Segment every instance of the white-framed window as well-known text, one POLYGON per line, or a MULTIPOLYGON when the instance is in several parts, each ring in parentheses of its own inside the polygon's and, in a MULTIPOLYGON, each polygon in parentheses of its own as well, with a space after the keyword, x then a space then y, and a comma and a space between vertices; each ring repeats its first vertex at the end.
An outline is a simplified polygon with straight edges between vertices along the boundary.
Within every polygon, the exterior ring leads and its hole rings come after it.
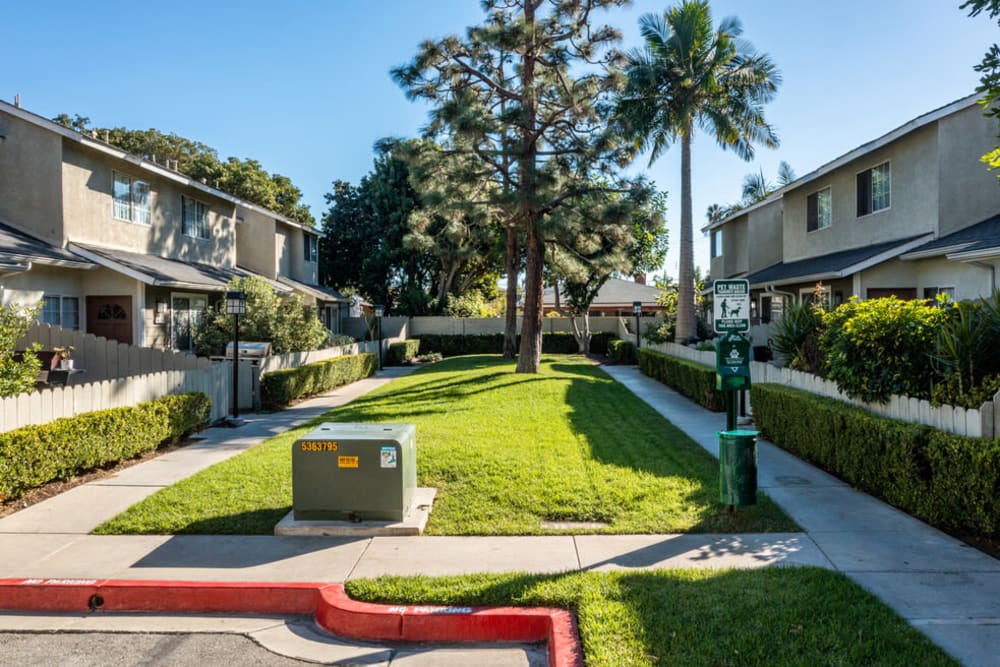
POLYGON ((825 309, 830 309, 832 301, 832 293, 830 285, 817 285, 810 288, 800 288, 799 292, 800 296, 800 303, 812 303, 816 305, 821 305, 825 309))
POLYGON ((955 286, 945 286, 941 287, 925 287, 923 291, 923 299, 933 300, 940 294, 946 294, 953 302, 955 295, 955 286))
POLYGON ((304 260, 307 262, 314 263, 318 262, 318 237, 311 234, 304 234, 304 260))
POLYGON ((80 329, 80 318, 79 297, 45 294, 42 300, 42 307, 38 318, 40 322, 69 329, 80 329))
POLYGON ((831 187, 827 187, 809 195, 807 199, 807 232, 829 228, 832 223, 832 191, 831 187))
POLYGON ((711 255, 712 258, 722 256, 723 250, 723 230, 720 228, 711 231, 710 235, 711 255))
POLYGON ((114 171, 113 176, 113 216, 117 219, 143 224, 150 224, 150 186, 148 182, 114 171))
POLYGON ((194 330, 199 320, 203 315, 208 305, 206 295, 183 293, 171 293, 171 315, 170 319, 171 339, 171 348, 183 351, 194 352, 194 330))
POLYGON ((209 239, 208 218, 208 206, 202 202, 182 195, 182 228, 183 234, 194 238, 209 239))
POLYGON ((891 203, 891 176, 890 165, 888 161, 857 174, 857 213, 858 217, 890 208, 891 203))

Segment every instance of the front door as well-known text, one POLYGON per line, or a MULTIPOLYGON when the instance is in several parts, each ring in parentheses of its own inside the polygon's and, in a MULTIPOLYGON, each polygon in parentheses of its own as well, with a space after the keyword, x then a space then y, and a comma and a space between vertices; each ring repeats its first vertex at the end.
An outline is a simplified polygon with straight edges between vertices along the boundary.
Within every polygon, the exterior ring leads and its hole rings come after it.
POLYGON ((187 352, 194 352, 194 330, 195 326, 207 307, 207 297, 203 295, 176 293, 171 295, 171 345, 175 349, 187 352))
POLYGON ((108 339, 131 345, 133 340, 132 296, 87 296, 87 332, 108 339))

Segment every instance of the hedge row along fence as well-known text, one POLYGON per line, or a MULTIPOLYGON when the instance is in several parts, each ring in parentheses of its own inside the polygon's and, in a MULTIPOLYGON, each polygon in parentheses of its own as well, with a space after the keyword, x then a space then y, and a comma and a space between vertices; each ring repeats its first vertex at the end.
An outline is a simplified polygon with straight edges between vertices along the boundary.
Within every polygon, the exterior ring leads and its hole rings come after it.
POLYGON ((630 341, 616 340, 609 342, 607 356, 613 361, 625 363, 636 363, 634 344, 630 341))
POLYGON ((774 443, 840 477, 854 486, 879 497, 911 514, 939 527, 965 534, 994 537, 1000 534, 1000 439, 989 440, 952 434, 928 427, 877 416, 861 408, 779 384, 753 384, 751 395, 755 423, 764 435, 774 443))
POLYGON ((88 470, 129 459, 141 453, 154 450, 162 444, 180 439, 209 421, 210 400, 204 393, 194 392, 185 394, 169 395, 133 406, 107 409, 56 420, 47 424, 24 427, 0 434, 0 500, 18 498, 28 490, 52 481, 64 479, 88 470))
POLYGON ((715 369, 696 363, 651 350, 640 348, 638 358, 639 370, 644 374, 669 386, 690 399, 710 410, 719 412, 725 409, 724 393, 716 389, 715 369))
POLYGON ((260 381, 261 401, 265 408, 276 409, 288 404, 295 399, 320 393, 371 376, 377 367, 376 355, 372 352, 338 357, 293 368, 272 371, 263 375, 260 381))
POLYGON ((392 365, 400 365, 418 356, 420 348, 420 339, 408 339, 403 341, 391 343, 388 349, 389 363, 392 365))
MULTIPOLYGON (((457 335, 421 334, 416 337, 420 340, 420 353, 439 353, 444 357, 484 354, 503 354, 504 333, 495 334, 457 335)), ((553 354, 575 354, 579 352, 579 347, 573 334, 569 333, 542 333, 542 352, 553 354)), ((592 354, 607 354, 609 341, 617 340, 617 336, 609 332, 594 332, 591 339, 590 350, 592 354)), ((520 345, 520 335, 518 335, 516 344, 520 345)))

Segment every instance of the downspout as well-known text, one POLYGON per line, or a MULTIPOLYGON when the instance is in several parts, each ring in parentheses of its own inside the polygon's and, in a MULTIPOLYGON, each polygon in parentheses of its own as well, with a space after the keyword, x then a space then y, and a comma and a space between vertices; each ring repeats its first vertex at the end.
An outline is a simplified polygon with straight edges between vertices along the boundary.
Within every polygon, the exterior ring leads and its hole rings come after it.
POLYGON ((13 263, 0 263, 0 277, 31 271, 32 265, 31 261, 23 264, 13 263))

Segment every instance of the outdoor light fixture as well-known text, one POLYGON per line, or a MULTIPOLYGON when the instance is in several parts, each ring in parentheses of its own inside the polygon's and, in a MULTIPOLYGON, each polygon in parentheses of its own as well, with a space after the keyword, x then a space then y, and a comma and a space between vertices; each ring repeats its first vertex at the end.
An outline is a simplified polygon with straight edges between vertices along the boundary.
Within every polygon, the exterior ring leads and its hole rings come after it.
POLYGON ((374 305, 374 312, 376 319, 377 317, 378 339, 378 360, 379 362, 378 367, 380 371, 383 365, 382 352, 382 337, 381 322, 384 310, 383 305, 374 305))
POLYGON ((240 291, 228 291, 225 296, 226 304, 226 313, 233 316, 234 329, 233 340, 233 360, 232 414, 234 422, 239 418, 238 394, 239 350, 239 316, 246 313, 246 302, 244 293, 240 291))
POLYGON ((155 303, 154 314, 154 324, 161 324, 165 323, 168 310, 168 302, 164 299, 157 299, 155 303))
POLYGON ((638 351, 640 348, 640 342, 641 338, 640 333, 640 325, 639 320, 642 309, 642 301, 633 301, 633 310, 636 320, 636 358, 638 358, 638 351))

